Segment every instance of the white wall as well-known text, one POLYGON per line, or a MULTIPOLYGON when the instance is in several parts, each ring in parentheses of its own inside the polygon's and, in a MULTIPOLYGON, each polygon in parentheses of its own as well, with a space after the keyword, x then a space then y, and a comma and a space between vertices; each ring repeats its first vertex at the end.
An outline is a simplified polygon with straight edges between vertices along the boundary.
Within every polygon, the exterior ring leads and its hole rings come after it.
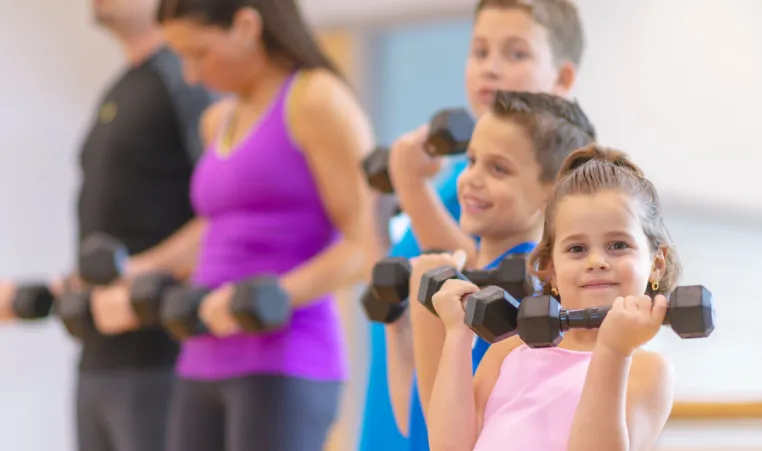
MULTIPOLYGON (((688 342, 677 340, 666 330, 655 345, 671 356, 680 377, 679 395, 715 399, 762 396, 762 359, 753 341, 752 328, 762 312, 757 281, 762 273, 762 263, 756 250, 762 248, 762 224, 751 222, 750 216, 762 215, 761 181, 756 175, 761 160, 753 130, 756 118, 753 102, 762 100, 762 62, 762 32, 750 26, 762 15, 762 4, 754 0, 668 0, 579 0, 591 43, 577 94, 598 125, 603 141, 627 149, 644 165, 672 204, 718 202, 736 215, 726 220, 712 218, 722 216, 707 206, 702 211, 670 209, 669 221, 686 267, 685 283, 705 283, 716 295, 719 325, 711 339, 688 342)), ((0 57, 4 77, 0 89, 0 127, 4 136, 0 158, 0 203, 4 212, 0 228, 0 276, 44 276, 64 270, 73 257, 73 214, 76 177, 76 150, 99 91, 121 64, 117 46, 89 24, 89 1, 55 2, 0 0, 0 57)), ((0 327, 0 448, 23 451, 73 450, 72 395, 76 347, 54 322, 34 326, 0 327)), ((324 23, 347 21, 351 5, 359 18, 377 21, 393 15, 472 8, 473 0, 388 0, 384 1, 304 0, 313 18, 324 23)), ((730 430, 724 438, 749 437, 746 442, 762 447, 760 434, 748 436, 730 430)), ((680 441, 680 430, 670 428, 667 439, 680 441)))
MULTIPOLYGON (((759 345, 757 332, 762 310, 757 282, 762 274, 762 259, 755 250, 762 249, 762 228, 758 222, 743 221, 736 216, 712 218, 712 210, 697 211, 673 206, 667 206, 667 221, 683 265, 682 285, 704 284, 712 293, 715 304, 717 325, 712 335, 706 339, 682 340, 669 329, 664 327, 651 346, 668 356, 676 371, 676 397, 681 400, 719 402, 762 400, 762 349, 759 345)), ((670 423, 662 436, 663 450, 678 449, 706 450, 762 449, 762 423, 758 421, 747 422, 686 422, 670 423)))
MULTIPOLYGON (((63 271, 73 259, 73 210, 75 205, 76 153, 80 135, 94 106, 98 91, 118 67, 120 55, 116 46, 107 37, 96 32, 89 22, 89 1, 53 2, 0 0, 0 57, 3 81, 0 85, 0 128, 3 137, 0 155, 0 203, 3 213, 0 227, 0 277, 43 277, 63 271)), ((73 451, 73 388, 76 348, 56 321, 37 325, 0 327, 0 449, 22 451, 73 451)))

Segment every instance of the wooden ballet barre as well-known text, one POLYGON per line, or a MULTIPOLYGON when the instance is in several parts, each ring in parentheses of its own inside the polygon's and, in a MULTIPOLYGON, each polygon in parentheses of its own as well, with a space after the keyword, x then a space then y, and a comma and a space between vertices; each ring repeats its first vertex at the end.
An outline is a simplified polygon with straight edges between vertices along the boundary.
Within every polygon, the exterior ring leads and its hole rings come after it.
POLYGON ((673 405, 669 420, 717 420, 740 419, 762 419, 762 401, 736 402, 698 402, 676 401, 673 405))

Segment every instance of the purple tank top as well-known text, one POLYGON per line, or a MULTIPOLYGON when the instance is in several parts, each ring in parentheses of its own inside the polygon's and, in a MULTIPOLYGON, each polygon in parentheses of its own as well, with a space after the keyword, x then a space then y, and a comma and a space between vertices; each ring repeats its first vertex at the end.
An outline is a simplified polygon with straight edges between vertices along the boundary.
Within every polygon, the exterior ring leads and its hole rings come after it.
MULTIPOLYGON (((191 184, 191 198, 196 212, 208 222, 193 282, 198 285, 213 288, 225 283, 267 273, 281 275, 308 261, 334 242, 338 234, 322 204, 315 181, 302 151, 294 142, 288 131, 285 105, 295 74, 286 80, 267 111, 242 142, 226 156, 219 156, 216 143, 206 152, 197 166, 191 184)), ((281 330, 260 334, 239 334, 224 338, 209 336, 196 337, 183 342, 177 365, 178 374, 185 378, 207 380, 224 379, 254 374, 274 374, 318 380, 345 380, 348 373, 346 354, 337 306, 332 296, 325 296, 293 312, 289 324, 281 330)))

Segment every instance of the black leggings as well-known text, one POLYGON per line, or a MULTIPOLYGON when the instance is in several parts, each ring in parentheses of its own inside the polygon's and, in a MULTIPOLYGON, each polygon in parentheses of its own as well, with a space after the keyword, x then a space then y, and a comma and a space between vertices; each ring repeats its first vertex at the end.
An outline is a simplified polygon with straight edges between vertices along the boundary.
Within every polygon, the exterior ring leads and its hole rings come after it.
POLYGON ((165 431, 172 387, 175 377, 172 367, 164 369, 146 370, 120 370, 80 373, 78 380, 77 399, 77 428, 78 450, 83 451, 164 451, 165 431))
POLYGON ((337 416, 341 387, 341 382, 319 382, 282 376, 256 375, 221 381, 197 381, 180 379, 175 384, 170 409, 167 451, 247 451, 256 450, 279 451, 321 451, 331 426, 337 416))

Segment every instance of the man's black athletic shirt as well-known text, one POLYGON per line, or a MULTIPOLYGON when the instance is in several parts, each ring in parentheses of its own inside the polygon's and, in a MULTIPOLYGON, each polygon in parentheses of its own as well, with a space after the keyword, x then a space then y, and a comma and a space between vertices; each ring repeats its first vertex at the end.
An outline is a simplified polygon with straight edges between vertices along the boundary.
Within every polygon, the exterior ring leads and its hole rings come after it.
MULTIPOLYGON (((171 52, 163 48, 139 66, 131 67, 123 73, 103 97, 93 119, 94 123, 83 145, 80 160, 83 180, 78 203, 79 241, 94 232, 104 232, 124 242, 132 254, 144 251, 166 239, 194 217, 189 198, 189 184, 194 165, 202 151, 198 125, 201 114, 214 98, 201 87, 190 87, 183 82, 180 60, 171 52)), ((141 330, 116 336, 105 336, 92 329, 83 337, 83 352, 80 364, 80 370, 132 369, 173 366, 178 350, 177 346, 161 329, 141 330)))

